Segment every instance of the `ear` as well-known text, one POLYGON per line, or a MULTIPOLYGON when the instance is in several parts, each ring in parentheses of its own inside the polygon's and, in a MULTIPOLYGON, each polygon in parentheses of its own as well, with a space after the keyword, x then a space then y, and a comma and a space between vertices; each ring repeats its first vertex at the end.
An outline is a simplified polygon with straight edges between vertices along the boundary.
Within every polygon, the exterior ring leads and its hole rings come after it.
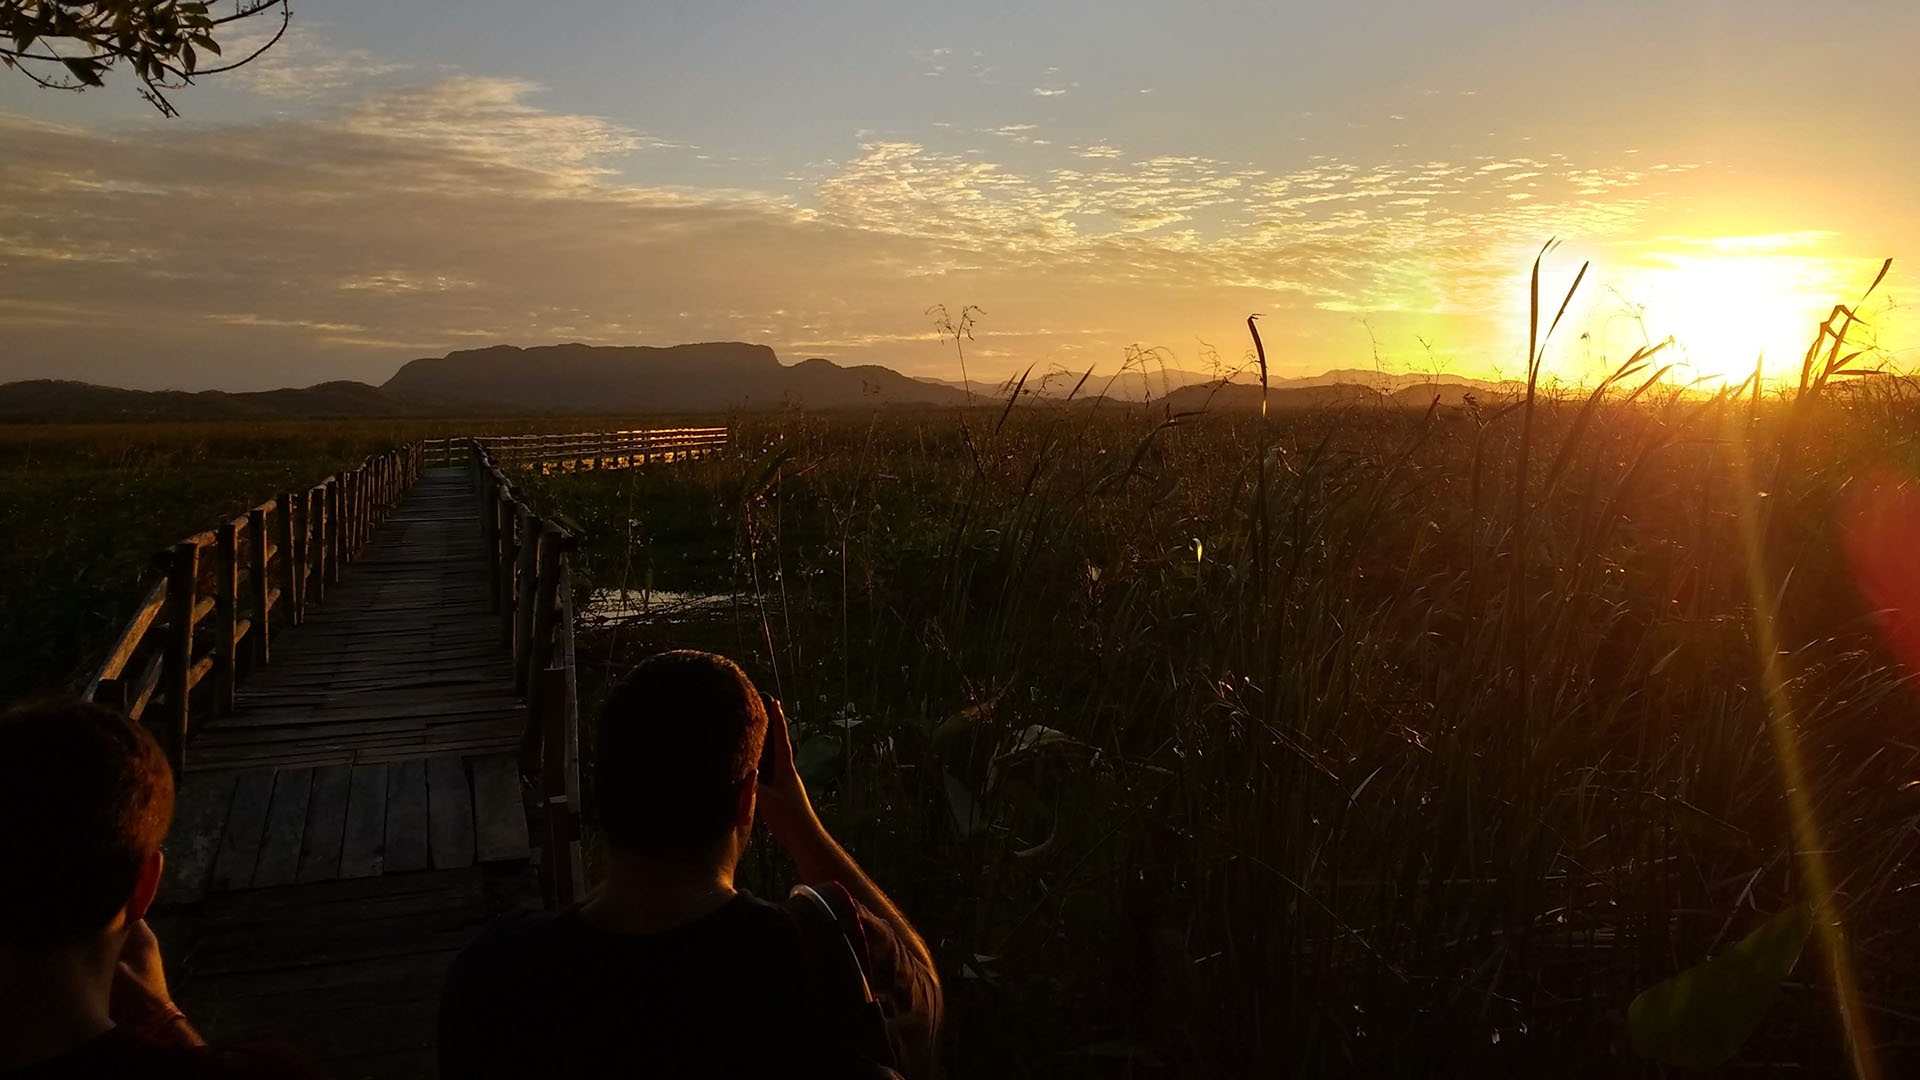
POLYGON ((758 779, 757 775, 749 775, 741 785, 737 799, 735 813, 736 830, 750 830, 753 823, 756 810, 758 779))
POLYGON ((144 860, 126 908, 127 920, 130 924, 143 919, 155 900, 160 883, 164 862, 164 854, 156 849, 144 860))

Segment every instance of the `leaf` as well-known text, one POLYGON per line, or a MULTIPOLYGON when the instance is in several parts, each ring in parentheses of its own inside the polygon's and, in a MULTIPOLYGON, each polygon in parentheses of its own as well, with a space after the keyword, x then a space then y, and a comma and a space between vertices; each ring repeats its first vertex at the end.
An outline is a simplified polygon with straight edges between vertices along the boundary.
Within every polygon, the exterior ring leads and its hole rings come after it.
POLYGON ((777 477, 780 468, 795 456, 791 447, 783 447, 776 452, 765 456, 751 467, 751 471, 744 477, 741 492, 741 502, 750 502, 771 487, 777 477))
POLYGON ((984 828, 985 817, 979 802, 969 788, 950 773, 943 773, 948 803, 956 826, 963 838, 973 838, 984 828))
POLYGON ((1810 910, 1803 903, 1771 917, 1726 952, 1679 973, 1639 994, 1629 1007, 1627 1020, 1632 1047, 1639 1056, 1678 1067, 1711 1068, 1730 1060, 1758 1026, 1798 958, 1811 928, 1810 910))
POLYGON ((998 756, 1002 759, 1009 758, 1027 751, 1056 744, 1078 745, 1077 740, 1054 728, 1043 725, 1035 724, 1023 728, 1017 735, 1011 747, 998 756))
POLYGON ((796 770, 809 791, 819 791, 834 779, 838 773, 842 752, 841 739, 826 735, 814 735, 806 740, 795 750, 794 757, 796 770))
POLYGON ((101 65, 94 61, 85 59, 69 58, 62 61, 65 67, 78 79, 85 85, 99 87, 104 85, 100 73, 101 65))
POLYGON ((986 700, 972 703, 943 720, 935 729, 931 737, 934 749, 943 753, 960 751, 956 745, 961 739, 972 736, 983 721, 989 718, 1000 699, 1000 695, 996 694, 986 700))

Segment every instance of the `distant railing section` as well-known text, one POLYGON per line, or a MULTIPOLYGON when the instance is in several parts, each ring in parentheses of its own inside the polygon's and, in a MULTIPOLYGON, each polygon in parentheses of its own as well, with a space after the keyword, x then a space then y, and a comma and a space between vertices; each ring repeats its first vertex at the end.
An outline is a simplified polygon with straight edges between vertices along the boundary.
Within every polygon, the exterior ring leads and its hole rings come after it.
POLYGON ((469 452, 465 448, 466 440, 459 438, 420 439, 419 444, 423 458, 423 464, 425 468, 440 467, 465 466, 469 452))
POLYGON ((526 702, 527 724, 522 740, 521 769, 538 791, 540 811, 536 826, 544 835, 540 872, 548 906, 563 907, 584 893, 584 865, 581 855, 578 704, 574 640, 574 612, 569 555, 577 546, 577 537, 563 526, 536 513, 498 461, 488 440, 474 439, 466 442, 476 490, 480 493, 480 526, 490 568, 489 608, 500 616, 502 637, 511 653, 517 689, 526 702))
POLYGON ((426 462, 421 443, 414 443, 365 460, 359 467, 335 474, 303 492, 288 492, 208 531, 186 538, 154 557, 161 576, 129 620, 85 691, 85 697, 114 706, 136 721, 157 705, 160 715, 147 721, 161 740, 176 773, 182 772, 195 690, 209 685, 213 696, 207 706, 216 717, 233 712, 236 686, 244 670, 269 664, 275 612, 282 628, 303 622, 308 606, 319 603, 418 477, 426 462))
POLYGON ((649 463, 691 460, 727 447, 730 436, 727 427, 684 427, 541 435, 479 437, 475 439, 498 465, 537 467, 543 472, 630 468, 649 463))

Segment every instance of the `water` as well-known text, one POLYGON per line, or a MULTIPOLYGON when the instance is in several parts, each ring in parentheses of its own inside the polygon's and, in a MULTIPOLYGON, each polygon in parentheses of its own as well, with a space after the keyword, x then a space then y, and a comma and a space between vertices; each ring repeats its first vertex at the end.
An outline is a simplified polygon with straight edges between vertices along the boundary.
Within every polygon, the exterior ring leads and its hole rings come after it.
POLYGON ((607 589, 594 592, 582 612, 589 618, 607 621, 621 621, 641 618, 662 621, 687 621, 730 613, 737 608, 752 612, 757 604, 751 594, 715 593, 653 589, 607 589))

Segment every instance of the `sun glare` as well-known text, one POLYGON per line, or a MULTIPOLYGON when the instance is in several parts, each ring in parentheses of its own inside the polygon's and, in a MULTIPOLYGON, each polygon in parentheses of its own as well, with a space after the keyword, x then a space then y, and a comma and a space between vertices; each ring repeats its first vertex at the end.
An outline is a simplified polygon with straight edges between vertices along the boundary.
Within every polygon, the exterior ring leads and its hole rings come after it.
POLYGON ((1832 260, 1801 255, 1728 253, 1722 254, 1661 254, 1628 273, 1617 287, 1618 294, 1637 313, 1650 340, 1674 338, 1675 380, 1742 380, 1752 373, 1757 358, 1764 356, 1766 377, 1773 378, 1796 372, 1804 349, 1818 324, 1835 302, 1845 299, 1845 271, 1832 260))

